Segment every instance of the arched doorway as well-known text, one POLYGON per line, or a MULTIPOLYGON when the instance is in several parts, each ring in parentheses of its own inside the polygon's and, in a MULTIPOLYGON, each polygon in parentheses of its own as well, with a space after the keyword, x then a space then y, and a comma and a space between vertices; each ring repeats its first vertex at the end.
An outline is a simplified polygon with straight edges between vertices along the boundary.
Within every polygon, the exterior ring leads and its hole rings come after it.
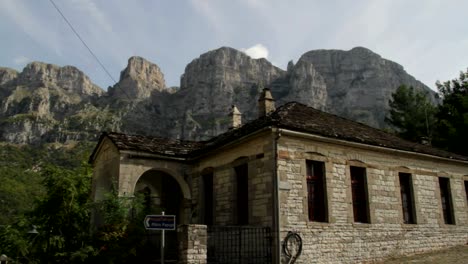
MULTIPOLYGON (((142 174, 135 185, 134 194, 141 199, 142 205, 143 215, 159 215, 163 212, 167 215, 176 215, 176 226, 185 222, 185 198, 184 193, 177 179, 170 174, 166 172, 158 170, 149 170, 142 174)), ((147 248, 144 253, 147 257, 147 259, 156 260, 160 259, 160 253, 161 231, 155 230, 147 230, 146 233, 148 244, 147 248)), ((169 261, 172 260, 177 260, 178 254, 177 231, 165 231, 165 259, 169 261)))

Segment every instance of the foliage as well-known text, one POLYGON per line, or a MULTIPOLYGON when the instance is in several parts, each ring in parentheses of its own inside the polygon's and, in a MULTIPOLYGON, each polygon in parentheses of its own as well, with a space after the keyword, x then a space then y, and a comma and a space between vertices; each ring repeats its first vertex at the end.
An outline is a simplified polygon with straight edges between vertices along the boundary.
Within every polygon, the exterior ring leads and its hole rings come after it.
POLYGON ((34 210, 18 215, 13 223, 2 226, 0 230, 0 247, 2 253, 14 258, 21 263, 126 263, 141 260, 141 251, 146 247, 145 232, 142 223, 144 215, 142 199, 126 199, 118 197, 115 192, 111 192, 100 202, 92 203, 90 199, 91 183, 90 167, 84 163, 81 168, 69 169, 53 165, 43 165, 35 175, 42 179, 40 183, 44 189, 43 196, 36 196, 34 210), (99 216, 101 220, 97 229, 92 231, 91 220, 93 214, 99 216), (38 234, 28 234, 32 224, 36 225, 38 234))
POLYGON ((430 101, 427 94, 416 90, 412 87, 408 87, 402 84, 392 95, 392 99, 389 101, 390 109, 390 115, 385 121, 393 127, 397 129, 397 133, 403 138, 416 142, 420 141, 424 138, 431 140, 434 128, 436 108, 430 101))
POLYGON ((89 201, 89 197, 91 186, 91 174, 88 167, 84 166, 79 170, 71 170, 53 166, 46 166, 41 172, 43 179, 43 184, 46 190, 46 197, 42 200, 38 202, 38 205, 33 214, 34 223, 38 225, 39 234, 35 241, 40 246, 36 248, 37 259, 44 263, 60 263, 81 262, 87 258, 89 254, 93 252, 89 245, 90 214, 89 201))
POLYGON ((439 107, 439 111, 437 117, 439 121, 437 128, 437 140, 433 143, 437 146, 445 148, 450 151, 468 156, 468 85, 468 70, 465 72, 461 72, 459 78, 451 81, 447 81, 443 83, 437 82, 436 84, 443 100, 441 105, 439 107))
POLYGON ((142 253, 147 245, 145 238, 145 230, 142 223, 144 218, 143 203, 142 197, 138 197, 130 199, 118 197, 117 193, 114 191, 107 194, 105 199, 95 204, 96 213, 102 221, 94 234, 94 247, 99 250, 98 254, 92 261, 96 263, 141 263, 144 258, 142 253))
POLYGON ((42 183, 42 175, 40 172, 45 166, 52 165, 59 166, 70 169, 74 169, 79 167, 82 160, 88 157, 91 147, 91 143, 84 142, 72 148, 59 147, 54 145, 30 146, 20 146, 9 144, 1 144, 0 149, 0 188, 0 212, 0 225, 8 225, 12 224, 25 214, 33 210, 35 200, 41 200, 45 193, 45 189, 42 183))
POLYGON ((19 147, 8 145, 0 146, 0 210, 3 214, 0 214, 0 225, 7 225, 12 224, 17 221, 19 217, 33 209, 34 199, 43 195, 44 192, 41 183, 41 178, 34 165, 38 163, 37 150, 27 147, 19 147))

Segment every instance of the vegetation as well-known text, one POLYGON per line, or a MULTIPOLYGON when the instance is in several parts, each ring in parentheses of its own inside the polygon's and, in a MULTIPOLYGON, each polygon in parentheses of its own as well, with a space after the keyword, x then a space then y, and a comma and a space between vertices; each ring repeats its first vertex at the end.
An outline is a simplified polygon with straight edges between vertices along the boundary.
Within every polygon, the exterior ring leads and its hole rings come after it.
POLYGON ((437 117, 438 121, 437 132, 437 137, 434 141, 434 145, 445 148, 450 151, 468 156, 468 84, 468 68, 466 72, 460 72, 459 78, 442 83, 438 82, 436 84, 443 101, 438 110, 437 117))
POLYGON ((423 138, 427 138, 435 146, 456 153, 468 156, 468 140, 466 136, 468 133, 468 70, 465 72, 461 72, 459 78, 442 83, 438 82, 436 84, 438 88, 440 97, 443 101, 437 107, 431 104, 427 96, 411 87, 400 86, 394 94, 389 102, 390 106, 390 115, 386 120, 397 132, 403 138, 413 141, 419 141, 423 138))
POLYGON ((124 263, 138 261, 137 256, 142 257, 136 253, 144 249, 146 244, 142 222, 144 213, 141 207, 140 199, 125 200, 117 197, 117 193, 109 193, 106 199, 95 204, 90 200, 91 182, 91 170, 87 164, 83 163, 80 167, 72 169, 50 164, 44 165, 30 175, 39 179, 39 185, 42 190, 41 195, 31 196, 30 201, 35 205, 31 208, 24 207, 21 212, 11 213, 15 220, 7 221, 0 228, 0 245, 1 253, 13 258, 19 263, 124 263), (91 218, 93 214, 101 219, 99 228, 91 228, 91 218), (35 225, 36 234, 30 232, 35 225))
POLYGON ((393 127, 397 129, 397 132, 401 137, 411 141, 418 142, 425 138, 430 141, 433 135, 435 120, 436 107, 431 102, 427 94, 416 90, 412 87, 408 87, 402 84, 392 95, 392 99, 389 101, 390 109, 390 116, 386 118, 386 122, 390 124, 393 127))

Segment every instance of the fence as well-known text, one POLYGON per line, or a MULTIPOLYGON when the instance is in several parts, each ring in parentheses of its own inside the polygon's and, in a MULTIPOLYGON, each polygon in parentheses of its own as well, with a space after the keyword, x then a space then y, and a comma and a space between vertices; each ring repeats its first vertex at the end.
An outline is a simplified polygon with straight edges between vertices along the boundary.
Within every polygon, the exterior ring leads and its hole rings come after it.
POLYGON ((272 263, 272 240, 271 229, 267 227, 241 226, 208 226, 207 233, 207 264, 247 264, 268 263, 272 263))

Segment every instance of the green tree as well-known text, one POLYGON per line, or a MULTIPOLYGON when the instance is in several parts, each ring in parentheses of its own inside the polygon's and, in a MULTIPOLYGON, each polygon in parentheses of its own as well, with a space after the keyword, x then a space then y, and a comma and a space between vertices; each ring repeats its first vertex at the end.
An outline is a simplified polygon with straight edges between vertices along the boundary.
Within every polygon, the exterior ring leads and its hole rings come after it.
POLYGON ((23 216, 18 216, 16 221, 12 224, 4 226, 0 232, 0 247, 6 255, 13 257, 21 263, 83 263, 89 256, 94 254, 95 250, 90 246, 89 225, 90 221, 89 194, 91 183, 90 169, 86 166, 80 169, 70 170, 51 165, 45 165, 39 171, 45 191, 43 196, 37 197, 35 209, 23 216), (34 223, 37 228, 38 234, 28 233, 34 223))
POLYGON ((399 136, 411 141, 418 142, 425 138, 430 141, 432 139, 435 121, 436 108, 429 99, 428 95, 421 91, 416 90, 412 87, 408 87, 402 84, 392 95, 392 98, 389 102, 390 109, 389 113, 390 115, 384 120, 389 124, 394 128, 395 128, 399 136))
POLYGON ((443 101, 439 108, 437 116, 438 120, 437 131, 437 136, 434 144, 439 147, 444 148, 452 152, 453 152, 468 156, 468 70, 465 72, 460 72, 459 78, 442 83, 438 82, 436 84, 443 101))
POLYGON ((37 259, 40 259, 42 263, 76 263, 83 262, 94 250, 89 246, 90 214, 90 202, 89 198, 91 186, 91 171, 85 164, 81 169, 71 170, 53 166, 47 166, 41 172, 43 179, 43 184, 46 190, 46 196, 38 205, 33 214, 34 223, 38 226, 39 235, 36 239, 37 246, 37 259))

